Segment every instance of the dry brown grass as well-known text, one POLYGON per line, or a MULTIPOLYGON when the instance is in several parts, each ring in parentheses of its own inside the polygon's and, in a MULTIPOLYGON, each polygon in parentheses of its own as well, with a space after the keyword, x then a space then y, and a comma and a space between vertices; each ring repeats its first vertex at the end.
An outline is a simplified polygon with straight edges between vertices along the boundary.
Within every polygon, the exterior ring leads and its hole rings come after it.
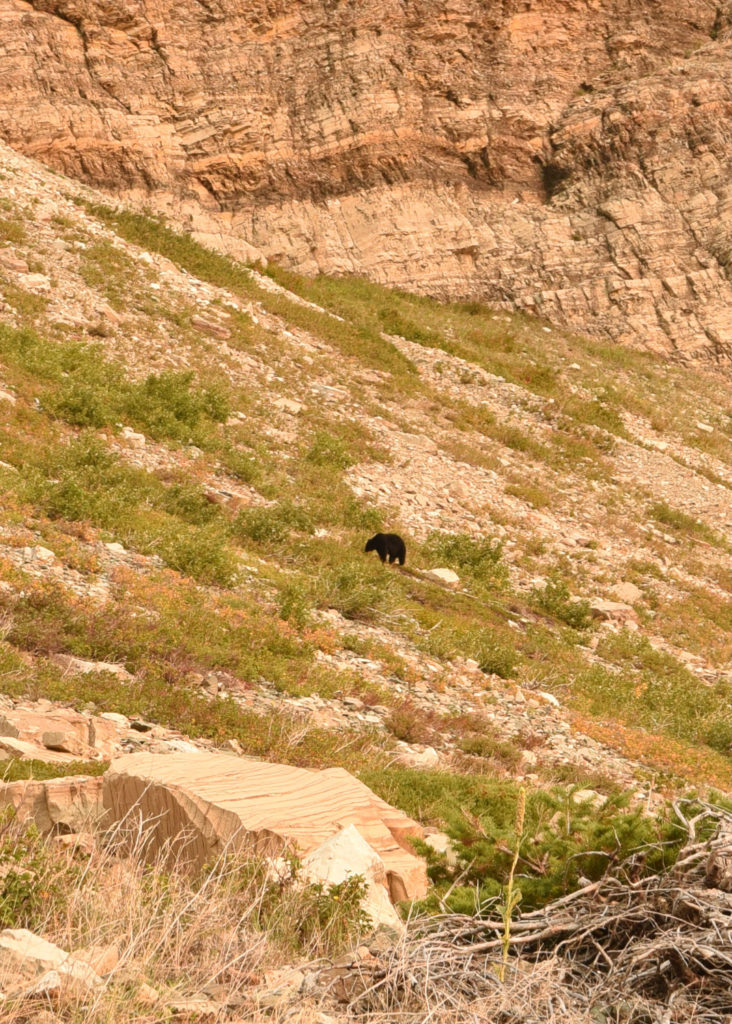
MULTIPOLYGON (((260 1019, 252 993, 267 971, 288 963, 335 955, 360 939, 359 903, 347 892, 339 897, 312 885, 299 884, 285 860, 278 872, 262 860, 242 857, 227 849, 198 877, 170 867, 166 848, 150 856, 148 826, 130 819, 112 830, 87 833, 84 844, 67 849, 53 837, 40 837, 17 820, 4 830, 4 860, 24 875, 32 895, 5 926, 26 927, 67 951, 114 946, 120 957, 97 994, 82 998, 72 992, 52 1002, 41 996, 0 1000, 0 1024, 38 1021, 41 1009, 52 1009, 60 1020, 83 1024, 117 1024, 168 1019, 175 1000, 214 997, 206 1020, 225 1021, 241 1017, 245 1005, 247 1022, 260 1019), (143 986, 151 986, 159 996, 152 999, 143 986)), ((0 879, 0 902, 8 905, 4 874, 0 879)), ((0 991, 12 989, 10 980, 0 976, 0 991)))

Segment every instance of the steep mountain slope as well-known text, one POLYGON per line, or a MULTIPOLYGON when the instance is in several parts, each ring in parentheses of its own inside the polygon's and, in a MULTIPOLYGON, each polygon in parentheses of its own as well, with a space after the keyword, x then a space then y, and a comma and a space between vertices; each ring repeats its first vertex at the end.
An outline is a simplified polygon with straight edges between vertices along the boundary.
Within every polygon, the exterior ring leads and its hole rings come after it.
MULTIPOLYGON (((253 618, 274 631, 262 664, 222 651, 175 656, 125 652, 123 636, 83 640, 59 625, 44 640, 30 602, 10 638, 43 656, 68 650, 159 672, 158 657, 186 691, 188 674, 225 668, 245 703, 280 703, 268 686, 292 694, 389 685, 390 671, 343 648, 343 634, 399 655, 396 694, 438 711, 450 679, 468 690, 459 712, 471 711, 475 681, 499 687, 549 689, 575 709, 588 732, 648 759, 703 780, 716 755, 699 743, 726 750, 722 681, 726 661, 728 481, 725 457, 729 424, 718 400, 718 382, 483 307, 448 306, 380 290, 364 282, 296 279, 278 271, 282 283, 219 257, 147 219, 95 205, 95 196, 3 149, 2 285, 5 525, 4 558, 10 580, 37 578, 85 599, 91 629, 97 601, 119 601, 130 586, 143 602, 147 576, 166 565, 184 574, 174 587, 208 586, 213 606, 241 594, 253 618), (363 540, 383 523, 404 532, 410 550, 406 572, 388 572, 362 554, 363 540), (465 577, 456 593, 422 577, 418 570, 441 562, 465 577), (587 610, 568 601, 567 585, 576 597, 599 599, 594 614, 607 625, 586 632, 587 610), (618 584, 629 584, 618 608, 602 606, 618 584), (46 561, 32 554, 37 543, 58 551, 46 561), (657 730, 681 743, 656 744, 657 730), (626 722, 614 733, 601 722, 626 722)), ((612 767, 612 756, 581 740, 579 762, 612 767)), ((347 706, 317 705, 322 721, 348 724, 347 706)), ((454 741, 428 724, 418 731, 450 750, 454 741)), ((508 707, 516 720, 500 727, 520 735, 526 710, 508 707)), ((548 758, 553 764, 574 760, 563 740, 548 758)), ((541 729, 547 741, 554 726, 554 711, 541 729)))
MULTIPOLYGON (((440 895, 460 913, 497 894, 509 874, 512 843, 520 843, 524 907, 540 906, 650 841, 661 861, 681 844, 663 797, 726 787, 729 774, 729 417, 717 377, 564 331, 544 321, 474 303, 446 305, 356 279, 304 278, 271 266, 265 275, 0 146, 0 706, 3 718, 69 704, 90 718, 102 712, 144 719, 124 742, 149 751, 212 748, 306 767, 342 766, 454 847, 435 836, 433 909, 440 895), (389 569, 362 548, 378 529, 397 530, 407 541, 407 565, 389 569), (515 825, 525 798, 526 826, 515 825)), ((116 855, 105 836, 47 848, 5 823, 0 842, 34 873, 0 901, 6 927, 30 923, 66 947, 123 941, 121 966, 97 1001, 65 1003, 56 1020, 159 1020, 162 1005, 178 1019, 339 1021, 300 999, 303 972, 269 976, 272 965, 333 954, 359 931, 353 890, 295 893, 284 881, 219 865, 203 886, 116 855)), ((565 970, 547 966, 503 991, 514 1007, 546 1014, 565 970)), ((37 771, 7 734, 0 741, 10 778, 37 771)), ((378 944, 329 978, 378 967, 378 944)), ((583 1019, 586 996, 562 990, 568 1024, 583 1019)), ((464 1000, 435 1020, 485 1020, 464 1000)), ((0 1019, 19 1020, 11 999, 0 1019)), ((60 765, 58 772, 101 767, 60 765)))
POLYGON ((0 138, 60 170, 165 211, 201 239, 239 257, 262 255, 304 272, 351 273, 444 298, 479 298, 544 316, 578 330, 690 361, 729 359, 729 256, 724 225, 729 216, 729 112, 726 8, 712 0, 578 3, 455 0, 447 5, 419 2, 257 4, 70 0, 11 0, 2 10, 0 138))

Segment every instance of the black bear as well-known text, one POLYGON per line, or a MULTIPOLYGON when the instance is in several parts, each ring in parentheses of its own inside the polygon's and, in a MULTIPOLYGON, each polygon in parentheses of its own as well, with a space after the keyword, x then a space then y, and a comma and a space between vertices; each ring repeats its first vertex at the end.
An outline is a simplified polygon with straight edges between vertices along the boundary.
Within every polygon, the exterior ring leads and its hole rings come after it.
POLYGON ((375 550, 378 554, 382 563, 386 561, 387 557, 390 565, 396 560, 400 565, 404 565, 406 554, 406 545, 402 538, 395 534, 387 533, 388 534, 378 533, 366 542, 365 549, 366 553, 375 550))

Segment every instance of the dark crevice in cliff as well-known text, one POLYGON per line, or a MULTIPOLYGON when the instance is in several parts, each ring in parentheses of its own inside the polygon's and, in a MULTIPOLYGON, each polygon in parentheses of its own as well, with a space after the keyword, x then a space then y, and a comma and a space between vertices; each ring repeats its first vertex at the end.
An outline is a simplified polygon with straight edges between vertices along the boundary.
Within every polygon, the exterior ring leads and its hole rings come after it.
POLYGON ((561 190, 563 185, 570 176, 569 170, 554 160, 543 161, 537 156, 534 161, 540 165, 544 203, 550 203, 561 190))

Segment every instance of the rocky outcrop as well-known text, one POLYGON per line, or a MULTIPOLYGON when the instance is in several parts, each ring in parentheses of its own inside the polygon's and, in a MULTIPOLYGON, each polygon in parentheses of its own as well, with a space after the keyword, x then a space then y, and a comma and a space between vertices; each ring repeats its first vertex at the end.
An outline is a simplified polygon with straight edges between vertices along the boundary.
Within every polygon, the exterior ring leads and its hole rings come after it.
POLYGON ((120 750, 120 742, 123 731, 120 725, 107 716, 87 715, 69 708, 55 706, 19 707, 0 711, 0 759, 18 758, 24 760, 32 759, 56 763, 68 763, 77 760, 101 760, 120 750))
POLYGON ((421 897, 426 893, 425 863, 410 850, 409 837, 422 837, 421 826, 376 796, 373 792, 340 767, 314 771, 289 766, 248 760, 224 754, 203 752, 196 754, 136 754, 114 760, 105 776, 104 803, 112 822, 140 818, 149 830, 149 850, 154 854, 166 850, 179 861, 201 866, 228 850, 247 849, 268 857, 278 857, 286 848, 306 856, 349 825, 355 825, 362 838, 384 863, 389 890, 395 898, 421 897))
POLYGON ((103 781, 101 777, 67 776, 46 780, 22 780, 11 783, 0 783, 0 808, 9 806, 13 808, 19 819, 33 821, 40 831, 64 834, 74 834, 94 826, 103 818, 105 812, 102 799, 103 781))
POLYGON ((164 210, 205 240, 245 258, 262 254, 308 272, 362 273, 389 284, 446 297, 477 297, 532 312, 615 341, 638 344, 684 359, 721 359, 728 351, 729 256, 724 226, 728 206, 729 102, 723 41, 727 20, 721 4, 709 0, 645 5, 609 0, 590 5, 541 0, 502 3, 375 0, 334 7, 322 0, 292 4, 134 0, 101 4, 91 0, 11 0, 0 13, 0 138, 60 170, 164 210))

